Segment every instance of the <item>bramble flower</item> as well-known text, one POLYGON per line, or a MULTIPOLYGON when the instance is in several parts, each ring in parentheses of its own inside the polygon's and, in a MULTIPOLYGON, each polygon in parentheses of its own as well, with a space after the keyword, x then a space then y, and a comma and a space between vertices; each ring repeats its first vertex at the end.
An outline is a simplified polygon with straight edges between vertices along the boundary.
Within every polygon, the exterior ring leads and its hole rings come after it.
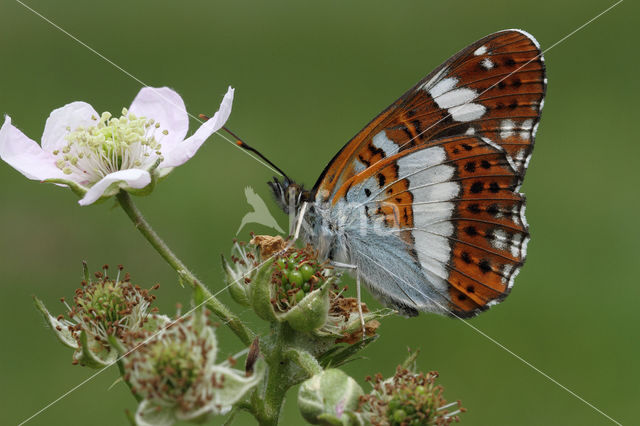
POLYGON ((362 389, 355 380, 340 370, 336 369, 327 369, 303 382, 299 389, 298 396, 298 407, 303 417, 312 424, 331 425, 355 425, 363 424, 355 412, 358 407, 359 399, 364 393, 362 389))
POLYGON ((189 117, 182 99, 176 92, 166 87, 158 88, 144 87, 138 94, 128 109, 123 108, 121 117, 113 117, 109 112, 97 113, 92 106, 84 102, 73 102, 53 111, 47 120, 40 146, 11 124, 11 118, 7 115, 0 131, 0 157, 29 179, 42 181, 70 187, 80 197, 79 205, 89 205, 100 199, 114 195, 121 189, 140 195, 151 191, 156 181, 170 172, 174 167, 182 165, 194 155, 207 138, 222 127, 230 115, 234 91, 230 86, 218 112, 191 136, 186 138, 189 117))
POLYGON ((132 392, 141 399, 135 416, 136 424, 140 426, 153 425, 172 425, 177 421, 187 421, 197 423, 205 422, 211 415, 224 414, 251 389, 260 382, 265 369, 263 360, 259 358, 251 375, 231 368, 231 361, 225 361, 220 364, 216 364, 217 343, 213 329, 207 324, 203 311, 174 322, 159 332, 148 332, 130 333, 127 345, 131 352, 124 362, 124 379, 130 384, 132 392))
MULTIPOLYGON (((149 309, 155 298, 149 291, 132 284, 128 273, 120 280, 121 267, 119 267, 118 276, 115 280, 107 276, 108 266, 104 265, 103 271, 95 274, 96 280, 85 279, 77 290, 71 304, 61 299, 67 310, 66 315, 52 316, 40 300, 34 297, 36 306, 61 342, 74 350, 73 363, 99 368, 109 365, 115 361, 119 355, 118 351, 125 334, 138 331, 145 328, 154 329, 167 321, 166 317, 155 315, 155 308, 149 309)), ((158 289, 157 283, 151 290, 158 289)))
POLYGON ((460 401, 447 404, 442 395, 443 389, 441 385, 435 385, 435 381, 438 376, 438 372, 420 373, 414 373, 399 365, 394 376, 385 380, 378 373, 373 379, 367 376, 367 381, 372 382, 373 389, 370 394, 362 396, 360 401, 359 416, 367 420, 367 423, 377 426, 407 426, 430 425, 445 426, 455 421, 459 421, 458 414, 465 411, 461 406, 460 401), (453 412, 447 411, 454 406, 453 412))

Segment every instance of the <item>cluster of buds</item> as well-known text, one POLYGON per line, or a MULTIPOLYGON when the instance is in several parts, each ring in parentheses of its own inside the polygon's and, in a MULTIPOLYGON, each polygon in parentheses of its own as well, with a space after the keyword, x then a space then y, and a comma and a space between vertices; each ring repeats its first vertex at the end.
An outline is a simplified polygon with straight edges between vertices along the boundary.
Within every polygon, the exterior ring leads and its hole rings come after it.
MULTIPOLYGON (((336 343, 356 343, 363 339, 363 330, 356 298, 345 298, 343 294, 347 287, 339 288, 336 283, 340 277, 339 273, 325 261, 319 261, 315 250, 310 246, 299 248, 292 247, 280 237, 254 235, 249 243, 234 241, 230 263, 223 258, 223 266, 226 272, 230 295, 240 304, 252 307, 261 318, 271 322, 287 322, 294 330, 310 333, 317 337, 336 343)), ((380 323, 376 320, 393 313, 389 308, 370 313, 365 304, 361 304, 365 326, 364 331, 366 336, 373 337, 380 323)))
POLYGON ((292 307, 301 302, 304 297, 323 285, 326 280, 326 265, 319 264, 314 253, 309 247, 299 250, 289 250, 289 255, 284 254, 277 258, 272 276, 272 280, 275 296, 271 301, 275 309, 282 312, 286 312, 292 307))
POLYGON ((208 322, 206 312, 202 311, 170 322, 158 331, 153 332, 144 330, 127 334, 126 345, 130 352, 124 363, 124 378, 140 401, 135 417, 136 424, 140 426, 153 425, 172 425, 177 421, 204 422, 211 416, 228 412, 233 404, 239 400, 260 381, 264 372, 264 362, 259 358, 251 373, 232 369, 235 360, 228 360, 216 365, 217 343, 214 330, 208 322))
POLYGON ((361 396, 360 401, 359 414, 371 424, 375 426, 405 426, 430 425, 445 426, 455 421, 459 421, 459 414, 465 411, 461 405, 460 401, 449 403, 443 398, 443 387, 434 383, 438 376, 438 372, 420 373, 414 373, 399 365, 394 376, 385 380, 379 373, 373 378, 367 376, 366 380, 372 383, 373 389, 370 394, 361 396))
POLYGON ((298 249, 289 246, 281 237, 253 236, 250 244, 235 242, 230 263, 223 259, 223 265, 226 272, 229 289, 234 300, 246 306, 251 306, 258 316, 271 323, 286 322, 296 331, 309 332, 319 329, 327 320, 329 308, 329 285, 336 277, 332 269, 316 261, 316 253, 309 247, 298 249))
POLYGON ((155 330, 158 322, 164 322, 164 318, 155 314, 157 308, 149 308, 156 297, 150 291, 158 288, 158 283, 148 290, 132 284, 128 272, 121 280, 122 266, 118 267, 117 278, 111 279, 108 275, 108 265, 104 265, 102 272, 95 272, 95 279, 90 279, 85 264, 85 279, 76 291, 71 304, 63 298, 61 300, 66 309, 66 315, 52 316, 41 301, 35 298, 36 306, 61 342, 74 350, 73 363, 99 368, 109 365, 117 359, 122 340, 126 334, 147 328, 155 330))

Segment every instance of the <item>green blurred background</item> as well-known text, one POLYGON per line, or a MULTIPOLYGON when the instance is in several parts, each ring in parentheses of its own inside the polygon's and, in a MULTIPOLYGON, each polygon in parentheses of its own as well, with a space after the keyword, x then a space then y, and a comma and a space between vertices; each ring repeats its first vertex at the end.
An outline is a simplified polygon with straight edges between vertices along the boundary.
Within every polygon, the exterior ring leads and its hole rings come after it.
MULTIPOLYGON (((88 2, 32 0, 28 4, 147 84, 172 86, 182 95, 191 114, 214 113, 228 84, 236 87, 236 99, 229 126, 291 174, 310 186, 335 152, 371 118, 453 53, 484 35, 505 28, 522 28, 534 34, 545 49, 612 4, 607 1, 486 1, 482 2, 386 1, 131 1, 88 2)), ((525 189, 532 235, 528 261, 507 301, 470 323, 622 423, 635 423, 640 388, 637 305, 640 291, 636 270, 639 258, 638 169, 638 4, 628 0, 547 53, 549 91, 525 189)), ((0 316, 3 346, 0 361, 0 424, 16 424, 88 377, 94 371, 70 365, 71 352, 59 345, 32 306, 31 295, 38 294, 53 312, 62 312, 59 296, 71 297, 80 280, 83 258, 92 266, 124 264, 137 283, 148 286, 160 281, 159 306, 172 313, 177 302, 189 303, 189 292, 178 287, 174 274, 111 202, 81 208, 71 191, 27 180, 6 164, 1 164, 0 251, 0 316)), ((468 410, 463 423, 474 425, 609 424, 607 419, 458 320, 423 315, 413 319, 394 317, 383 322, 380 339, 365 352, 368 359, 348 365, 347 372, 359 380, 378 371, 388 376, 405 356, 407 346, 422 349, 418 364, 425 370, 439 370, 447 399, 461 399, 468 410)), ((0 113, 10 113, 16 126, 38 141, 50 110, 75 100, 89 101, 99 111, 117 112, 131 102, 141 85, 16 2, 4 1, 0 10, 0 113)), ((270 171, 215 135, 189 164, 178 169, 149 196, 137 201, 156 229, 213 290, 222 288, 219 253, 227 253, 242 216, 249 210, 242 190, 249 185, 267 200, 270 171)), ((109 389, 118 372, 111 368, 35 418, 30 424, 125 424, 124 408, 135 409, 135 401, 121 384, 109 389)), ((301 424, 293 391, 287 401, 282 424, 301 424)), ((242 349, 236 337, 225 330, 219 332, 224 356, 242 349)), ((240 315, 256 328, 263 326, 248 311, 239 308, 240 315)), ((271 202, 272 211, 286 229, 286 219, 271 202)), ((237 424, 253 424, 251 417, 240 415, 237 424)))

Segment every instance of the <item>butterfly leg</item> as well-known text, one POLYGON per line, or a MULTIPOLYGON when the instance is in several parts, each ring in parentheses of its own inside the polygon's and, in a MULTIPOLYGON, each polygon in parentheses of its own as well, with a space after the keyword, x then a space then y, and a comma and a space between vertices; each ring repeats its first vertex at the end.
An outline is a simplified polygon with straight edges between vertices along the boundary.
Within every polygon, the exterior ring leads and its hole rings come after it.
POLYGON ((356 278, 356 285, 357 305, 361 324, 362 330, 362 339, 365 340, 366 336, 364 317, 362 309, 361 295, 360 274, 357 265, 346 264, 338 262, 332 261, 331 264, 336 267, 346 269, 350 269, 355 270, 356 278))

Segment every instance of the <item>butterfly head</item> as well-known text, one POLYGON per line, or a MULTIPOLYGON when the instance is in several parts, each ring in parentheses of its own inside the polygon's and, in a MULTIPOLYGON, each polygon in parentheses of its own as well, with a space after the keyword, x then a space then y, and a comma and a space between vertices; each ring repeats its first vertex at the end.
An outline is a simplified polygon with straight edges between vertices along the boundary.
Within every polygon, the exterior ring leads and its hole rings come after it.
POLYGON ((290 214, 296 214, 304 201, 308 201, 310 197, 309 191, 305 190, 303 186, 291 181, 287 176, 280 180, 274 176, 273 180, 268 182, 278 204, 285 213, 290 214))

